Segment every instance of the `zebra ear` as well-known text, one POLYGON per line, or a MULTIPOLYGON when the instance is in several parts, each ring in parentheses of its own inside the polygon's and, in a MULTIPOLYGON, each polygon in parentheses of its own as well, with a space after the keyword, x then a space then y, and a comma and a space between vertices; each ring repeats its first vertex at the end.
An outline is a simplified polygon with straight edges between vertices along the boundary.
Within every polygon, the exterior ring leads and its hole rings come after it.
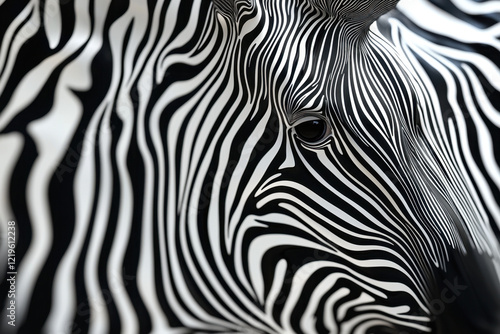
POLYGON ((217 11, 222 14, 228 16, 228 15, 232 15, 234 6, 234 1, 230 0, 212 0, 213 4, 216 10, 217 11))
POLYGON ((333 1, 335 7, 337 7, 337 12, 340 17, 352 21, 365 25, 369 25, 379 17, 394 9, 399 0, 344 0, 338 1, 333 1))
MULTIPOLYGON (((365 19, 371 19, 372 21, 394 8, 399 1, 400 0, 299 0, 296 2, 306 2, 331 16, 335 16, 354 19, 361 21, 365 19)), ((233 15, 236 6, 237 6, 236 2, 243 2, 245 1, 225 0, 212 0, 215 8, 221 13, 227 15, 233 15)))
POLYGON ((348 21, 355 21, 356 23, 360 23, 364 26, 371 24, 375 20, 389 11, 394 9, 399 0, 304 0, 314 7, 332 17, 344 19, 348 21))

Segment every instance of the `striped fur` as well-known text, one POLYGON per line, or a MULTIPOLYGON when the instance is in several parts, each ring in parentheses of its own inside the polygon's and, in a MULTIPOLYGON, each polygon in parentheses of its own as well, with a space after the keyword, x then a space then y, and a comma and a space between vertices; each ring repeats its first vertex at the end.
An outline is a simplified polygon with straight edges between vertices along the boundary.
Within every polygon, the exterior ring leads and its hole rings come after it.
MULTIPOLYGON (((7 221, 17 221, 16 328, 9 326, 3 313, 0 331, 24 333, 413 333, 497 333, 500 329, 500 221, 499 116, 498 7, 494 1, 481 3, 465 0, 400 2, 389 0, 243 0, 99 1, 24 1, 0 0, 2 43, 0 49, 0 218, 4 235, 7 221), (324 128, 313 140, 303 133, 313 124, 324 128)), ((6 276, 2 277, 2 304, 8 305, 6 276)), ((2 238, 2 254, 8 253, 2 238)))

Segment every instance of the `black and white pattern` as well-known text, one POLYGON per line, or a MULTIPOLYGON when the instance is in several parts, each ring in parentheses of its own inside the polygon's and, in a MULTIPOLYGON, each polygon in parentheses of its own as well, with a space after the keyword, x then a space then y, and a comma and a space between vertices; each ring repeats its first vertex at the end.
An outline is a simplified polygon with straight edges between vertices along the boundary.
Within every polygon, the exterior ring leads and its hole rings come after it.
POLYGON ((500 44, 500 6, 498 1, 448 0, 265 0, 172 0, 168 1, 68 0, 0 0, 0 230, 3 236, 0 249, 2 312, 0 332, 31 333, 387 333, 500 333, 500 44), (8 291, 6 230, 8 220, 17 222, 16 327, 7 324, 8 291))

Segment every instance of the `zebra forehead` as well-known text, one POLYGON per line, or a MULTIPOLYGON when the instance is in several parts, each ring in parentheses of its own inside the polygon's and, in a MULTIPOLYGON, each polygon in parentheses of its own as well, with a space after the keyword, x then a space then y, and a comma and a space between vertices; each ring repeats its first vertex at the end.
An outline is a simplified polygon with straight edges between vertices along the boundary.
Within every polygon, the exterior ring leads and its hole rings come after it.
MULTIPOLYGON (((379 16, 394 8, 398 1, 394 0, 335 1, 315 0, 294 0, 283 2, 263 0, 244 1, 214 0, 215 9, 220 13, 227 14, 233 30, 231 35, 238 39, 235 57, 246 66, 241 78, 249 92, 266 92, 290 118, 297 111, 323 108, 325 100, 332 104, 346 95, 345 87, 352 87, 353 77, 358 77, 357 84, 364 85, 362 76, 377 88, 386 91, 392 89, 395 84, 410 87, 405 77, 400 75, 401 71, 395 68, 399 62, 392 56, 392 46, 380 39, 374 40, 371 34, 367 34, 368 26, 379 16), (386 78, 394 73, 396 78, 386 78), (383 69, 393 68, 390 72, 383 69)), ((394 99, 394 94, 384 94, 380 96, 381 104, 390 105, 400 105, 409 105, 408 97, 410 93, 394 99)))
POLYGON ((291 119, 293 115, 302 111, 324 111, 329 107, 347 114, 363 95, 370 92, 378 101, 370 108, 388 116, 387 111, 393 110, 406 116, 415 108, 418 101, 413 81, 405 72, 404 68, 392 55, 393 47, 382 41, 371 37, 361 39, 349 45, 348 41, 334 40, 335 34, 325 35, 313 39, 303 36, 295 36, 279 43, 272 41, 259 41, 256 47, 248 47, 250 56, 241 58, 245 63, 246 70, 241 78, 246 84, 249 91, 267 90, 268 96, 291 119), (286 56, 281 51, 286 48, 286 56), (262 80, 253 80, 258 76, 262 80))

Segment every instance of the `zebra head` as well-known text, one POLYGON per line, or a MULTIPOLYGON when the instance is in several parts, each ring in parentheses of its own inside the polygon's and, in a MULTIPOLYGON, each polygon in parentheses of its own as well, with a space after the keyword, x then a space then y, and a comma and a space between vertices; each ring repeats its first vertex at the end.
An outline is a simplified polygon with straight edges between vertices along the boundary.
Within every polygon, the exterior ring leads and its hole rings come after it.
POLYGON ((393 48, 380 35, 371 22, 394 7, 397 1, 297 1, 219 1, 214 1, 214 21, 206 24, 211 28, 214 45, 204 84, 200 84, 211 98, 201 99, 193 114, 168 129, 198 129, 194 139, 184 140, 183 157, 192 164, 188 171, 180 171, 181 189, 177 206, 180 216, 176 227, 179 261, 176 268, 184 270, 183 280, 174 284, 185 293, 187 309, 217 328, 251 328, 266 332, 413 333, 435 330, 444 333, 491 332, 499 328, 500 290, 498 271, 499 245, 451 142, 446 136, 439 110, 430 103, 425 86, 407 70, 393 48))
MULTIPOLYGON (((493 24, 466 65, 453 72, 435 52, 407 47, 412 38, 385 40, 407 28, 423 36, 410 19, 395 15, 396 0, 243 0, 0 1, 2 46, 0 52, 0 152, 3 160, 0 166, 0 233, 10 240, 2 244, 4 267, 11 270, 2 285, 4 310, 0 333, 284 333, 399 334, 436 332, 444 334, 500 332, 499 228, 498 190, 498 135, 491 135, 485 158, 470 149, 474 127, 448 115, 439 91, 460 96, 472 110, 478 106, 492 124, 481 129, 498 130, 500 119, 484 89, 499 93, 498 61, 483 65, 484 54, 498 47, 493 24)), ((464 5, 464 1, 439 0, 439 6, 451 6, 462 24, 468 12, 479 13, 495 6, 464 5)), ((443 43, 453 41, 448 63, 457 63, 456 50, 473 48, 454 39, 431 36, 443 43)))

